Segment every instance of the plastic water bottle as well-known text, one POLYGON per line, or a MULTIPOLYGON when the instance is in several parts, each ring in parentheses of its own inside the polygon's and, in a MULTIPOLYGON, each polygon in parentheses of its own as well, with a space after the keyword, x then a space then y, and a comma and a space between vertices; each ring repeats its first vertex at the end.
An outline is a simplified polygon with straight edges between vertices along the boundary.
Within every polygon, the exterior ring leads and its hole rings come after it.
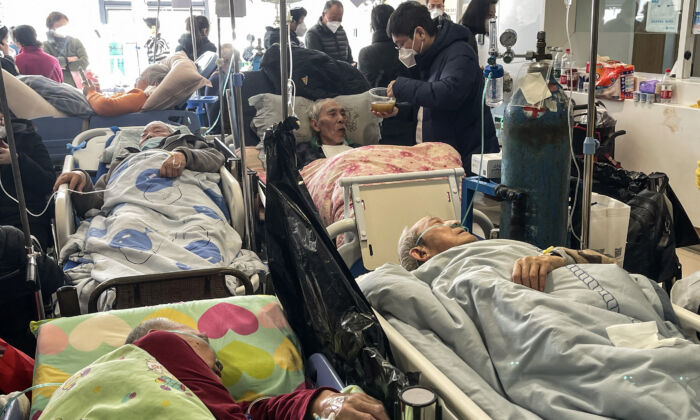
POLYGON ((553 62, 553 68, 554 76, 555 80, 559 81, 561 76, 561 71, 562 67, 561 63, 562 57, 563 54, 561 49, 556 47, 555 51, 556 51, 553 62))
POLYGON ((570 86, 572 74, 571 73, 571 68, 573 67, 572 58, 570 55, 570 49, 566 49, 564 54, 562 55, 560 65, 561 66, 559 84, 566 90, 570 90, 571 86, 570 86))
POLYGON ((674 82, 671 76, 671 69, 666 69, 661 84, 660 98, 660 102, 668 104, 671 103, 673 98, 674 82))

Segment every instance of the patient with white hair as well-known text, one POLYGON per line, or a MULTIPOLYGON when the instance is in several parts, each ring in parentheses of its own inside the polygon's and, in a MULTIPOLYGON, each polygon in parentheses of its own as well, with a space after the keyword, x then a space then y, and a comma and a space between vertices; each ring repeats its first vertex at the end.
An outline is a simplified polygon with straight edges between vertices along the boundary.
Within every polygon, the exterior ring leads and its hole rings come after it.
MULTIPOLYGON (((410 228, 405 228, 399 239, 398 250, 401 266, 410 271, 417 269, 431 258, 455 247, 467 247, 471 244, 477 242, 478 238, 469 232, 457 221, 447 221, 438 217, 425 216, 419 220, 410 228)), ((614 264, 616 260, 591 250, 579 251, 561 247, 556 247, 545 251, 541 255, 533 256, 523 256, 515 261, 511 277, 512 282, 544 292, 548 273, 558 268, 571 264, 614 264)))
MULTIPOLYGON (((57 179, 54 185, 54 192, 63 184, 68 184, 69 189, 80 192, 100 191, 105 189, 114 171, 119 165, 135 156, 142 151, 157 149, 162 150, 170 155, 162 164, 159 175, 165 178, 175 178, 179 176, 187 169, 197 172, 206 172, 217 173, 226 160, 223 154, 201 138, 192 134, 182 134, 172 128, 167 124, 159 121, 153 121, 145 126, 141 134, 138 148, 126 148, 125 152, 115 157, 109 171, 97 180, 94 186, 86 171, 78 170, 62 173, 57 179)), ((102 207, 103 201, 103 194, 77 194, 72 197, 72 201, 79 216, 83 216, 88 210, 102 207)))
POLYGON ((297 166, 300 170, 310 163, 318 159, 331 158, 339 154, 359 146, 351 142, 346 136, 347 110, 339 103, 333 99, 321 99, 314 102, 309 113, 309 121, 312 132, 312 140, 309 142, 298 143, 296 151, 297 161, 297 166))

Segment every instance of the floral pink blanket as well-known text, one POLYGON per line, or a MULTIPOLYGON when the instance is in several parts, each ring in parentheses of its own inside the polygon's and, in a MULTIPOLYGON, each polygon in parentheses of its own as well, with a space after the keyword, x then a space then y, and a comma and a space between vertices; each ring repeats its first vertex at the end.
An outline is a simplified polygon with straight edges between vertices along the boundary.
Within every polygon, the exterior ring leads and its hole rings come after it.
POLYGON ((303 179, 326 227, 344 217, 344 203, 343 190, 338 183, 341 178, 353 176, 363 176, 425 171, 458 168, 462 166, 460 155, 455 149, 444 143, 430 142, 408 147, 404 146, 372 145, 347 151, 329 159, 319 159, 307 165, 301 172, 303 179))

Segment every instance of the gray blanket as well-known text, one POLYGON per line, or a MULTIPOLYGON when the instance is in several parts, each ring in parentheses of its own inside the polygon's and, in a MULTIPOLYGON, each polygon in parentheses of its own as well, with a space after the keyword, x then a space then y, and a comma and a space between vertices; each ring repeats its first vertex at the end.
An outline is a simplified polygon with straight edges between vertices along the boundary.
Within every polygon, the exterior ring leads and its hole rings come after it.
POLYGON ((19 76, 19 79, 35 91, 57 109, 69 116, 84 118, 88 118, 95 114, 86 98, 80 90, 66 83, 59 83, 43 76, 31 75, 19 76))
MULTIPOLYGON (((81 309, 86 310, 90 294, 103 281, 123 276, 183 271, 216 267, 233 267, 250 276, 267 270, 255 253, 241 249, 242 241, 237 232, 227 223, 229 212, 218 184, 221 175, 212 173, 202 173, 186 170, 178 178, 164 178, 159 175, 161 165, 169 156, 167 152, 157 149, 143 152, 120 164, 112 174, 104 194, 104 204, 99 212, 83 222, 61 250, 61 260, 66 262, 64 271, 78 287, 81 309)), ((109 296, 102 295, 106 297, 98 302, 100 310, 108 310, 109 296)), ((226 281, 232 293, 239 284, 226 281)))
POLYGON ((364 278, 359 284, 373 306, 484 410, 494 418, 534 418, 568 419, 604 417, 634 419, 648 418, 661 419, 700 418, 700 346, 683 339, 676 346, 645 350, 615 347, 608 338, 606 326, 655 321, 661 338, 683 338, 682 333, 668 320, 673 317, 669 302, 646 277, 629 274, 615 265, 572 265, 553 271, 548 277, 544 294, 509 281, 516 258, 537 254, 541 251, 527 244, 504 240, 489 240, 454 248, 435 257, 416 271, 410 272, 394 265, 385 265, 364 278))

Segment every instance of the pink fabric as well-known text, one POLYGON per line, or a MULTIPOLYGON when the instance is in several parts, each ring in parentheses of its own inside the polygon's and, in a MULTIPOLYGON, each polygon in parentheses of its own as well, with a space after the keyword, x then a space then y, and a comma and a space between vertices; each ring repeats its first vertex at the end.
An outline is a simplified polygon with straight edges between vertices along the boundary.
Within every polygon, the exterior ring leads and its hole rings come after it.
POLYGON ((418 172, 445 169, 462 168, 460 154, 452 147, 443 143, 429 142, 413 146, 397 146, 379 145, 365 146, 342 153, 330 159, 319 159, 307 165, 301 172, 303 178, 325 226, 329 225, 344 218, 344 205, 343 188, 339 186, 338 182, 342 177, 380 175, 396 173, 418 172))
POLYGON ((23 75, 40 75, 61 83, 63 82, 63 74, 58 60, 54 57, 44 52, 41 47, 34 47, 26 46, 21 49, 15 60, 16 65, 19 71, 23 75))

